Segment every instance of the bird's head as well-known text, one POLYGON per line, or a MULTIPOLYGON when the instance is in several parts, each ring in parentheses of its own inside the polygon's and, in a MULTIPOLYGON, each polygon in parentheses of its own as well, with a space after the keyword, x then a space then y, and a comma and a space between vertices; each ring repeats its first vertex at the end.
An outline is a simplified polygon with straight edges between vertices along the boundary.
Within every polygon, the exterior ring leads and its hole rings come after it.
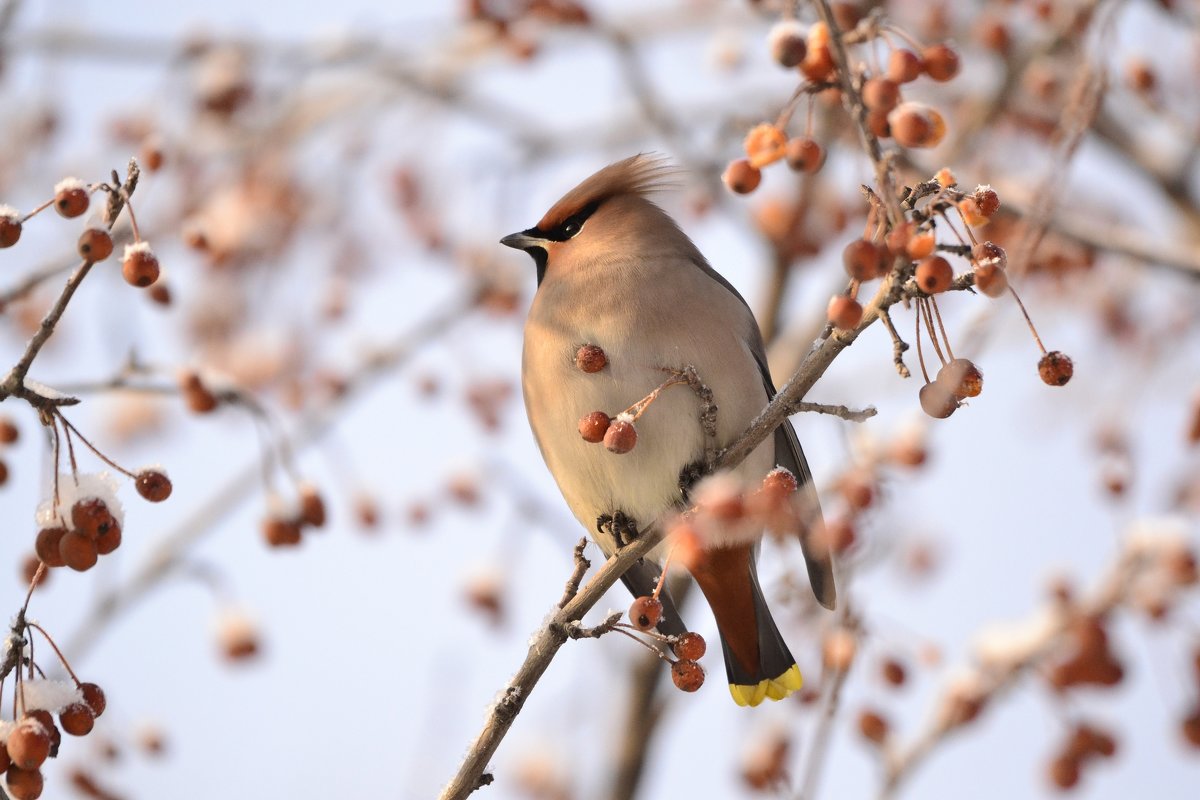
POLYGON ((536 264, 539 285, 550 274, 575 265, 587 265, 616 251, 633 252, 669 245, 679 238, 690 248, 691 244, 666 213, 648 199, 647 195, 668 185, 674 170, 662 156, 640 154, 607 166, 583 181, 554 204, 534 227, 507 236, 500 240, 501 244, 528 252, 536 264))

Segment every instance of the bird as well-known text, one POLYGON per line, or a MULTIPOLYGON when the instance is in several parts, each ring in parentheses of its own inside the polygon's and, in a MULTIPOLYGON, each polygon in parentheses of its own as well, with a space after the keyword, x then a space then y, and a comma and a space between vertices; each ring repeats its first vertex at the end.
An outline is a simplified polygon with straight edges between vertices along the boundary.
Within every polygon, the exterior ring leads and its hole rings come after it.
MULTIPOLYGON (((581 417, 597 410, 613 413, 631 406, 663 383, 665 374, 693 368, 716 402, 716 447, 729 446, 775 395, 759 327, 748 304, 733 286, 713 268, 672 217, 650 198, 672 184, 677 171, 663 156, 643 153, 607 165, 566 193, 533 227, 501 238, 500 243, 531 255, 538 281, 524 328, 521 381, 528 420, 541 453, 570 509, 608 557, 629 540, 687 506, 689 492, 706 451, 697 395, 686 390, 663 391, 637 421, 637 445, 622 455, 583 440, 579 428, 581 417), (584 372, 575 361, 583 346, 597 347, 604 356, 602 369, 584 372)), ((688 568, 713 612, 720 636, 730 692, 737 705, 756 706, 766 699, 779 700, 800 688, 803 677, 767 606, 757 575, 757 541, 737 541, 709 551, 688 568)), ((793 473, 816 522, 821 516, 810 469, 790 421, 786 420, 732 472, 741 479, 759 481, 777 465, 793 473)), ((829 609, 836 607, 836 592, 830 552, 811 541, 812 523, 800 538, 816 600, 829 609)), ((622 580, 635 597, 651 594, 660 580, 662 545, 624 574, 622 580)), ((686 631, 673 603, 665 596, 658 631, 670 636, 686 631)))

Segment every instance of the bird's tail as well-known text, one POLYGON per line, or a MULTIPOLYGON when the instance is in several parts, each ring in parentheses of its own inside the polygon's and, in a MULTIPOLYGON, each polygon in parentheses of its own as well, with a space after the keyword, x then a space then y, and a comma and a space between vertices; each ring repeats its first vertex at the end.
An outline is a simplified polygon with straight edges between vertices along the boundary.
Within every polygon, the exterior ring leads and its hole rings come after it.
POLYGON ((712 550, 690 569, 714 613, 720 635, 730 690, 734 700, 739 706, 756 706, 766 699, 779 700, 802 687, 802 675, 772 617, 758 582, 754 561, 754 547, 747 544, 737 547, 712 550))

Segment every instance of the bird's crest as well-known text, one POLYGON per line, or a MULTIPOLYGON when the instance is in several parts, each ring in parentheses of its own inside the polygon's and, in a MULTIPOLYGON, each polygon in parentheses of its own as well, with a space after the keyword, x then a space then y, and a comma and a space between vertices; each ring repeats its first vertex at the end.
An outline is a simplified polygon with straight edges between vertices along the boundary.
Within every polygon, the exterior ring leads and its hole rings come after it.
POLYGON ((573 188, 548 210, 536 226, 539 231, 551 231, 571 217, 589 208, 593 210, 607 199, 625 194, 645 195, 671 186, 670 179, 678 172, 665 157, 660 155, 642 153, 606 166, 573 188))

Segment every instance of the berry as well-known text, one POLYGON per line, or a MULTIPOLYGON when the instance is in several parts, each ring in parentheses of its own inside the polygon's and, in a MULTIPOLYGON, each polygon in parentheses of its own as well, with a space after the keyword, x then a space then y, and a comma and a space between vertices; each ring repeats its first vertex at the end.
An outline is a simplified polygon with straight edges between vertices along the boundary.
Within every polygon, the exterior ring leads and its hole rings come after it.
POLYGON ((120 545, 122 538, 122 530, 119 524, 114 522, 105 529, 95 540, 95 546, 98 555, 106 555, 116 550, 120 545))
POLYGON ((763 491, 778 497, 789 497, 798 490, 799 484, 796 477, 789 470, 782 468, 775 468, 763 478, 762 489, 763 491))
POLYGON ((135 486, 138 493, 145 499, 151 502, 161 502, 169 498, 173 490, 173 486, 170 480, 164 472, 154 469, 145 469, 138 472, 135 478, 135 486))
POLYGON ((888 117, 892 137, 902 146, 916 148, 931 148, 937 146, 945 136, 946 126, 944 119, 936 109, 920 103, 903 102, 889 112, 888 117))
POLYGON ((1055 787, 1064 790, 1072 788, 1078 783, 1080 776, 1080 765, 1079 761, 1067 754, 1056 757, 1050 764, 1048 775, 1055 787))
POLYGON ((869 131, 878 138, 884 139, 892 137, 891 125, 888 117, 889 111, 882 109, 870 109, 866 116, 866 124, 869 131))
POLYGON ((205 386, 197 373, 189 370, 182 373, 179 379, 180 388, 186 404, 190 410, 196 413, 207 413, 213 411, 218 405, 218 398, 205 386))
POLYGON ((693 660, 680 659, 672 664, 671 672, 673 681, 677 688, 686 692, 695 692, 703 685, 705 674, 703 668, 693 660))
POLYGON ((922 63, 920 58, 910 50, 904 49, 896 49, 890 54, 886 72, 887 78, 898 84, 908 83, 917 79, 922 71, 922 63))
POLYGON ((89 195, 84 185, 77 180, 67 179, 56 186, 54 199, 53 203, 59 214, 66 218, 78 217, 87 211, 89 204, 89 195))
POLYGON ((13 765, 24 770, 35 770, 43 764, 49 755, 51 747, 51 738, 43 725, 38 721, 27 716, 10 733, 6 743, 8 752, 13 765))
POLYGON ((936 245, 936 239, 935 234, 931 231, 920 233, 916 233, 910 237, 905 248, 907 254, 911 259, 918 260, 928 257, 932 254, 936 245))
POLYGON ((1004 270, 1007 266, 1007 254, 1003 247, 990 241, 985 241, 975 245, 972 251, 972 256, 977 265, 992 264, 1004 270))
POLYGON ((852 278, 861 282, 869 281, 885 273, 890 265, 886 248, 866 239, 859 239, 848 243, 843 252, 843 265, 848 275, 852 278))
POLYGON ((79 689, 82 695, 84 703, 89 707, 94 717, 100 717, 106 709, 106 697, 104 692, 97 684, 89 682, 79 684, 79 689))
POLYGON ((890 254, 894 256, 906 253, 906 249, 909 242, 915 233, 916 227, 914 223, 906 221, 897 226, 888 232, 884 240, 890 254))
POLYGON ((974 271, 974 279, 976 288, 983 294, 991 298, 997 298, 1003 295, 1009 288, 1008 280, 1006 271, 996 263, 992 262, 978 264, 974 271))
POLYGON ((981 185, 976 188, 973 196, 981 213, 986 217, 991 217, 999 210, 1000 204, 1000 200, 996 191, 989 186, 981 185))
POLYGON ((84 736, 91 732, 94 726, 95 716, 89 706, 83 703, 72 703, 62 709, 59 713, 59 719, 63 731, 74 736, 84 736))
POLYGON ((932 256, 922 260, 916 269, 915 276, 917 284, 921 290, 930 295, 944 292, 952 285, 954 276, 953 269, 947 260, 939 256, 932 256))
POLYGON ((1069 357, 1059 351, 1052 351, 1047 353, 1039 360, 1038 369, 1041 379, 1047 384, 1053 386, 1062 386, 1069 382, 1073 375, 1073 362, 1069 357))
POLYGON ((74 530, 93 540, 117 523, 104 500, 98 497, 82 498, 75 502, 71 510, 71 520, 74 530))
POLYGON ((830 301, 827 311, 828 320, 837 328, 843 330, 851 330, 857 327, 862 320, 863 312, 862 306, 854 299, 844 295, 835 295, 830 301))
POLYGON ((50 741, 49 757, 53 758, 57 757, 59 748, 61 744, 61 734, 54 722, 52 715, 46 710, 38 709, 25 712, 25 718, 31 721, 35 721, 41 725, 43 729, 49 737, 50 741))
POLYGON ((890 729, 889 723, 879 713, 869 710, 864 710, 859 714, 858 725, 861 735, 868 741, 877 745, 882 744, 888 736, 890 729))
POLYGON ((629 619, 634 627, 642 631, 648 631, 654 628, 662 618, 663 608, 661 601, 657 597, 649 596, 642 596, 635 599, 628 612, 629 619))
POLYGON ((145 241, 126 246, 122 268, 122 275, 126 282, 135 287, 144 288, 149 286, 159 279, 161 271, 158 259, 145 241))
POLYGON ((87 261, 98 262, 107 259, 113 251, 113 241, 108 231, 102 228, 92 227, 84 231, 79 238, 77 246, 80 256, 87 261))
POLYGON ((885 682, 892 686, 898 687, 904 684, 907 678, 907 672, 903 664, 899 661, 893 658, 888 658, 881 664, 881 674, 885 682))
POLYGON ((273 516, 269 516, 262 522, 262 533, 269 546, 274 547, 292 546, 300 544, 301 539, 301 529, 296 521, 273 516))
POLYGON ((23 228, 21 220, 16 211, 6 206, 0 206, 0 248, 9 248, 19 241, 23 228))
POLYGON ((935 81, 942 82, 949 81, 958 74, 960 66, 958 53, 946 44, 938 44, 925 48, 921 54, 922 67, 925 73, 935 81))
POLYGON ((978 396, 982 392, 983 380, 983 374, 974 363, 964 358, 956 358, 942 367, 937 376, 936 382, 949 389, 954 396, 959 399, 978 396))
POLYGON ((753 192, 761 182, 761 171, 755 167, 746 159, 738 159, 730 162, 722 176, 722 180, 731 191, 740 194, 747 194, 753 192))
POLYGON ((0 443, 7 444, 14 444, 19 438, 19 430, 10 418, 6 417, 0 417, 0 443))
POLYGON ((919 399, 922 409, 927 415, 939 419, 945 419, 952 415, 958 406, 958 401, 953 392, 943 385, 935 382, 926 384, 919 390, 919 399))
POLYGON ((60 555, 65 565, 76 571, 85 571, 94 566, 98 558, 98 551, 96 542, 84 535, 75 531, 69 531, 60 538, 60 555))
POLYGON ((969 196, 961 199, 956 205, 966 225, 973 227, 980 227, 988 222, 987 216, 983 214, 978 202, 974 197, 969 196))
POLYGON ((5 779, 9 796, 16 800, 36 800, 41 796, 44 786, 43 776, 38 769, 22 769, 13 763, 7 770, 5 774, 5 779))
POLYGON ((35 544, 35 552, 42 562, 51 567, 60 567, 66 565, 59 550, 62 537, 68 533, 64 527, 52 527, 39 530, 35 544))
POLYGON ((827 668, 843 673, 849 669, 855 657, 857 649, 857 642, 853 634, 844 628, 835 628, 827 633, 823 641, 822 654, 823 662, 827 668))
POLYGON ((796 171, 810 173, 816 172, 822 166, 824 159, 824 151, 820 144, 813 139, 797 137, 788 141, 785 151, 785 157, 789 167, 796 171))
POLYGON ((799 66, 804 60, 807 54, 807 46, 804 36, 803 28, 793 20, 785 20, 774 24, 768 35, 768 42, 772 58, 784 68, 793 68, 799 66))
POLYGON ((155 172, 161 169, 165 160, 161 138, 155 134, 150 134, 141 143, 139 158, 141 165, 151 172, 155 172))
POLYGON ((896 82, 888 78, 873 78, 866 81, 863 87, 862 94, 864 103, 868 109, 876 111, 889 111, 896 106, 900 98, 899 86, 896 82))
POLYGON ((607 358, 603 349, 593 344, 583 344, 577 351, 575 358, 575 364, 578 369, 586 373, 595 373, 601 371, 607 364, 607 358))
POLYGON ((594 411, 581 418, 578 428, 583 439, 590 443, 599 443, 605 439, 605 435, 610 425, 610 418, 603 411, 594 411))
POLYGON ((610 424, 603 437, 604 446, 611 452, 615 454, 622 454, 630 452, 635 446, 637 441, 637 432, 632 421, 625 420, 618 417, 610 424))
POLYGON ((764 123, 756 126, 748 133, 744 141, 744 148, 750 164, 754 168, 759 169, 784 158, 787 140, 786 134, 776 126, 768 123, 764 123))
POLYGON ((1196 704, 1181 722, 1180 729, 1183 736, 1189 745, 1194 748, 1200 749, 1200 704, 1196 704))
POLYGON ((300 489, 299 496, 301 505, 300 516, 303 523, 313 527, 323 527, 327 518, 326 508, 323 499, 314 487, 306 485, 300 489))
POLYGON ((706 652, 706 642, 700 634, 693 632, 685 632, 679 636, 672 648, 674 653, 678 658, 691 661, 698 661, 706 652))

